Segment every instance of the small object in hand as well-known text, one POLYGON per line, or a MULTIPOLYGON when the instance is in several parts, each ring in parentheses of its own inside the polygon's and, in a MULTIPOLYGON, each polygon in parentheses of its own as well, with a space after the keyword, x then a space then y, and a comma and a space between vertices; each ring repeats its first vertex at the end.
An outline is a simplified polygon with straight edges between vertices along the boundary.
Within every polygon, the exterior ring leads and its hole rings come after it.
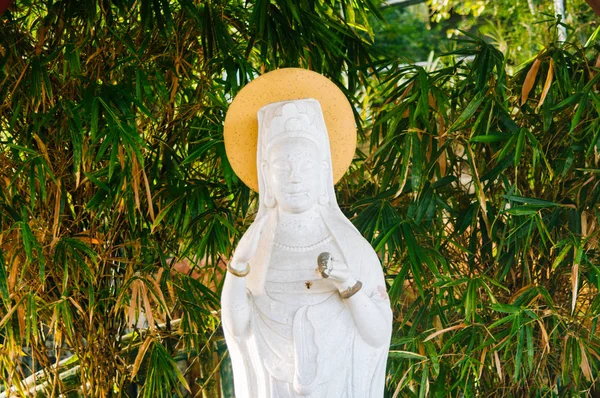
POLYGON ((228 272, 229 272, 235 276, 240 277, 244 277, 248 275, 250 271, 250 267, 249 263, 246 264, 246 268, 244 270, 240 270, 242 271, 236 269, 231 266, 231 263, 229 263, 228 262, 227 267, 228 272))
POLYGON ((358 280, 355 285, 351 287, 348 288, 340 293, 341 298, 343 299, 347 299, 351 297, 359 291, 362 287, 362 283, 358 280))
POLYGON ((322 252, 318 257, 317 261, 318 267, 317 265, 316 271, 324 278, 329 278, 330 274, 333 269, 333 258, 329 252, 322 252))

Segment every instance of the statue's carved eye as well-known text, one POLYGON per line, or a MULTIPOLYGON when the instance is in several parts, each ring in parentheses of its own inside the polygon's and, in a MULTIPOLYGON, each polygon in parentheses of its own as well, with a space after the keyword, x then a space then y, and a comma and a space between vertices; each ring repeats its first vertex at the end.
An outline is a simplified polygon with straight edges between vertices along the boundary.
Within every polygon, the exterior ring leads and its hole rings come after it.
POLYGON ((306 161, 302 163, 300 169, 302 171, 308 171, 312 169, 313 167, 313 162, 309 161, 306 161))
POLYGON ((289 171, 290 169, 290 165, 288 161, 282 160, 277 160, 273 163, 273 167, 275 170, 282 171, 289 171))

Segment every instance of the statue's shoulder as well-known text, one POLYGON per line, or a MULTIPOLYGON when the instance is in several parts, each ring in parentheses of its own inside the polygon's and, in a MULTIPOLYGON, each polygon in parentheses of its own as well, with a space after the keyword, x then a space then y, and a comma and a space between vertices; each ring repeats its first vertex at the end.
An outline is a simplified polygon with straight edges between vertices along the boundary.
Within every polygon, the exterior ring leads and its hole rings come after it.
POLYGON ((365 262, 374 262, 379 263, 379 259, 375 251, 372 246, 364 237, 349 221, 346 223, 340 224, 340 231, 342 236, 340 236, 345 242, 345 244, 349 250, 353 252, 353 257, 359 257, 365 262))

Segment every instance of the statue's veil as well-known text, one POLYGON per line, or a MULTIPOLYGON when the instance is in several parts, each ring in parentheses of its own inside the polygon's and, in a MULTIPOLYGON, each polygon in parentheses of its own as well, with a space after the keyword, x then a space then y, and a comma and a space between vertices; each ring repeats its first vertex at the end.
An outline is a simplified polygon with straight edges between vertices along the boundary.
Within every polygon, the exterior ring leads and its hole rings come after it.
MULTIPOLYGON (((246 233, 252 234, 257 233, 262 234, 258 253, 271 253, 273 237, 278 219, 276 208, 271 202, 272 198, 266 193, 270 192, 268 178, 265 174, 264 164, 268 161, 268 148, 274 139, 271 125, 274 120, 279 119, 292 107, 291 113, 297 112, 310 123, 310 134, 300 132, 281 134, 289 138, 305 138, 311 140, 317 145, 321 157, 321 161, 326 162, 322 184, 324 189, 319 198, 319 210, 334 239, 340 234, 340 228, 343 232, 345 240, 350 229, 357 238, 363 238, 360 234, 339 208, 334 189, 332 162, 329 137, 320 103, 314 99, 295 100, 275 102, 262 107, 258 112, 257 172, 259 191, 259 208, 255 220, 246 233), (263 217, 268 217, 264 221, 263 217)), ((251 264, 252 270, 248 279, 248 287, 254 287, 258 291, 262 291, 268 258, 256 258, 251 264), (259 265, 264 265, 264 269, 256 269, 259 265)), ((304 124, 304 131, 308 127, 304 124)), ((287 122, 284 118, 283 123, 287 122)))

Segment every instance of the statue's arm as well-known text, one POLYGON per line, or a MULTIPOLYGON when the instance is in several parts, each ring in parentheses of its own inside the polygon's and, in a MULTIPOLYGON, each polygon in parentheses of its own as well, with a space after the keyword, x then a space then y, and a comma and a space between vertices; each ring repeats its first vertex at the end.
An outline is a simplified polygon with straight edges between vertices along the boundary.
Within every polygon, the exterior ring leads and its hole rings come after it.
MULTIPOLYGON (((359 291, 349 298, 345 299, 347 305, 353 315, 356 326, 364 341, 368 344, 374 347, 381 347, 389 344, 391 336, 392 324, 392 313, 389 299, 386 292, 384 276, 377 256, 369 244, 365 249, 362 261, 360 276, 363 287, 359 291)), ((338 289, 342 291, 356 283, 355 278, 350 278, 345 284, 338 289)))
POLYGON ((251 315, 250 293, 246 290, 246 276, 239 276, 234 274, 245 275, 252 271, 248 269, 250 261, 256 253, 262 232, 263 227, 268 217, 262 217, 254 222, 242 237, 239 242, 229 266, 233 269, 233 273, 228 270, 224 283, 221 298, 221 309, 223 325, 225 329, 236 337, 246 338, 248 334, 251 315))
POLYGON ((243 338, 246 337, 249 331, 250 315, 250 306, 248 294, 246 290, 246 278, 236 276, 228 272, 225 278, 221 299, 221 309, 223 326, 234 336, 243 338))

